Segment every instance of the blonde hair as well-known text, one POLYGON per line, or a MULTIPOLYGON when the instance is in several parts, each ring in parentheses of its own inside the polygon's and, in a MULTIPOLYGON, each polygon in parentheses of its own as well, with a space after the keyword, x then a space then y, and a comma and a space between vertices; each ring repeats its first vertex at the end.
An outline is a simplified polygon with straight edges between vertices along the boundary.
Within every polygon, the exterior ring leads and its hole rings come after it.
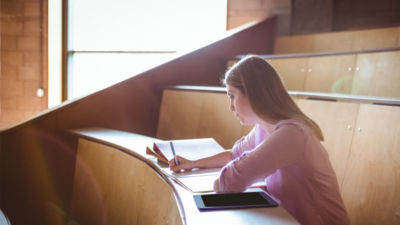
POLYGON ((272 66, 267 61, 260 57, 255 55, 250 55, 242 59, 228 70, 225 74, 225 78, 223 79, 223 83, 232 86, 241 90, 248 98, 252 108, 256 115, 265 121, 274 124, 282 120, 293 119, 299 119, 305 122, 313 131, 315 135, 320 141, 324 141, 324 136, 319 126, 302 112, 287 92, 280 77, 272 66))

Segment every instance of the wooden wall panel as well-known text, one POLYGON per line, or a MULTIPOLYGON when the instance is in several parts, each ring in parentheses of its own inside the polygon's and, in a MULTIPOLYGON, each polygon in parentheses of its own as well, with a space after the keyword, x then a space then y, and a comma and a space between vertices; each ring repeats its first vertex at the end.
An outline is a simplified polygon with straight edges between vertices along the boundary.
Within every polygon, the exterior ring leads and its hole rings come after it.
POLYGON ((170 197, 169 205, 168 208, 168 212, 165 219, 167 222, 166 224, 183 225, 182 217, 181 216, 175 195, 173 192, 171 192, 170 197))
POLYGON ((223 148, 227 149, 231 149, 234 143, 240 138, 242 126, 240 122, 236 117, 233 112, 229 111, 229 99, 226 94, 220 93, 199 93, 204 96, 203 104, 201 110, 199 123, 197 133, 197 137, 200 138, 213 137, 223 148))
POLYGON ((399 26, 398 32, 397 45, 395 46, 400 46, 400 28, 399 26))
POLYGON ((274 50, 274 54, 301 53, 326 52, 335 51, 365 50, 369 49, 391 47, 400 46, 400 27, 394 27, 390 28, 376 29, 352 31, 334 32, 313 34, 307 35, 285 36, 276 38, 274 50))
POLYGON ((278 19, 277 26, 277 36, 287 35, 290 33, 291 13, 291 4, 292 4, 290 0, 282 0, 278 1, 272 0, 248 0, 244 1, 232 0, 228 0, 227 21, 227 30, 229 30, 253 21, 257 21, 266 17, 272 14, 277 15, 278 19))
POLYGON ((315 35, 301 35, 297 36, 289 36, 279 37, 275 39, 274 54, 278 54, 297 53, 311 53, 315 51, 314 47, 315 39, 315 35))
POLYGON ((365 54, 359 54, 357 58, 356 66, 356 70, 354 74, 354 79, 352 87, 352 94, 358 95, 362 95, 384 97, 400 98, 400 63, 400 51, 394 51, 392 52, 373 53, 365 54))
POLYGON ((351 51, 353 48, 354 41, 353 40, 353 32, 349 31, 347 32, 336 32, 328 33, 316 34, 315 37, 315 43, 314 52, 321 52, 340 51, 351 51))
POLYGON ((288 91, 304 91, 305 82, 306 76, 306 70, 308 63, 308 58, 289 58, 285 59, 275 59, 267 60, 275 69, 279 74, 284 82, 285 86, 288 91))
POLYGON ((359 106, 359 104, 353 103, 330 102, 326 101, 308 100, 301 100, 297 101, 299 106, 304 113, 315 121, 320 127, 323 132, 325 138, 324 145, 325 148, 329 154, 330 161, 338 179, 338 182, 340 189, 342 185, 346 167, 349 153, 354 130, 359 106))
POLYGON ((294 102, 298 105, 298 104, 299 98, 298 100, 297 96, 291 96, 293 95, 290 96, 294 102))
POLYGON ((240 60, 228 60, 227 65, 227 70, 231 67, 237 62, 240 60))
POLYGON ((213 137, 224 149, 231 149, 234 143, 243 136, 248 134, 253 127, 242 126, 233 113, 229 111, 229 99, 225 93, 213 93, 189 91, 164 90, 163 99, 160 116, 159 125, 158 138, 166 140, 200 138, 206 138, 213 137))
POLYGON ((400 121, 400 107, 396 107, 361 104, 357 118, 356 129, 354 134, 342 189, 342 195, 352 224, 356 225, 391 224, 400 224, 400 191, 400 129, 399 125, 400 121))
MULTIPOLYGON (((146 170, 149 166, 142 161, 119 150, 115 149, 111 161, 110 166, 112 173, 108 182, 109 184, 109 188, 105 200, 107 224, 113 225, 124 224, 131 224, 133 225, 138 224, 139 210, 142 204, 141 199, 141 184, 144 183, 146 170)), ((102 155, 102 152, 97 153, 102 155)))
MULTIPOLYGON (((170 204, 171 198, 172 190, 164 180, 153 170, 149 167, 146 167, 145 172, 145 178, 144 182, 141 186, 141 201, 139 213, 138 224, 166 224, 166 217, 168 214, 168 207, 170 204)), ((173 211, 176 212, 176 210, 173 211)))
POLYGON ((106 217, 106 210, 105 199, 107 191, 109 187, 109 183, 111 171, 110 163, 115 149, 100 144, 80 139, 78 146, 78 151, 75 172, 72 198, 71 205, 70 217, 80 224, 107 224, 106 217))
POLYGON ((399 32, 400 27, 395 27, 393 28, 377 29, 358 31, 354 31, 354 37, 353 35, 354 41, 353 50, 358 50, 378 48, 391 47, 395 47, 396 45, 397 40, 399 32))
POLYGON ((52 225, 64 225, 62 220, 68 217, 66 213, 62 210, 56 206, 50 203, 48 203, 46 208, 45 211, 46 212, 45 217, 45 224, 52 225))
POLYGON ((94 142, 80 139, 78 150, 78 162, 76 165, 71 213, 71 218, 80 224, 107 224, 111 225, 126 224, 165 224, 169 218, 177 224, 181 224, 182 220, 179 211, 175 197, 171 188, 154 170, 142 161, 117 149, 94 142))
POLYGON ((30 126, 26 129, 14 130, 11 135, 0 134, 0 160, 1 198, 0 205, 1 209, 5 212, 13 224, 49 224, 47 218, 49 212, 46 203, 48 202, 52 203, 68 213, 70 208, 72 188, 67 187, 72 186, 74 173, 77 140, 70 141, 70 135, 60 132, 55 132, 56 122, 55 116, 48 116, 46 120, 34 126, 30 126), (24 212, 24 216, 21 216, 21 212, 24 212))
POLYGON ((308 66, 306 78, 305 89, 306 92, 314 92, 333 93, 337 93, 350 94, 353 80, 353 72, 356 60, 356 55, 338 55, 340 56, 317 57, 310 57, 308 62, 308 66))
POLYGON ((162 99, 159 119, 158 123, 157 138, 165 140, 184 139, 188 139, 193 138, 197 136, 197 130, 199 122, 202 105, 203 104, 204 94, 199 94, 199 92, 179 91, 168 90, 164 90, 162 99))

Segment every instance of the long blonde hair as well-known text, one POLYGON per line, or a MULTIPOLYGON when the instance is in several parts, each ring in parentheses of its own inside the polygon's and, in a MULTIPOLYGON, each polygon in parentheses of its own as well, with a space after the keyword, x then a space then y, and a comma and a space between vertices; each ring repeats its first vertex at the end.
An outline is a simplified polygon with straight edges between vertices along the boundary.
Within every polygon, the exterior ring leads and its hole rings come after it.
POLYGON ((299 119, 305 122, 313 131, 315 135, 320 141, 324 141, 324 136, 318 124, 304 114, 295 103, 286 90, 279 75, 271 65, 267 61, 260 57, 255 55, 250 55, 240 60, 225 73, 225 77, 223 83, 240 89, 248 98, 252 108, 256 115, 268 123, 275 124, 281 120, 294 119, 299 119))

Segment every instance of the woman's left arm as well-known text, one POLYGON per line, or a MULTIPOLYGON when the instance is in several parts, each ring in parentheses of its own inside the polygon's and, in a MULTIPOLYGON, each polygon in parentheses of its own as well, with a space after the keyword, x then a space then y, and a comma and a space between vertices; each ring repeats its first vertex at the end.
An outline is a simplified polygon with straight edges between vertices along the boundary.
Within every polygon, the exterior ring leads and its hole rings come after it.
POLYGON ((241 156, 227 164, 223 169, 220 175, 218 187, 214 190, 221 193, 228 192, 242 192, 249 188, 252 184, 263 180, 278 169, 298 162, 303 156, 306 138, 302 130, 299 126, 289 124, 291 125, 281 125, 259 145, 254 150, 245 152, 241 156))

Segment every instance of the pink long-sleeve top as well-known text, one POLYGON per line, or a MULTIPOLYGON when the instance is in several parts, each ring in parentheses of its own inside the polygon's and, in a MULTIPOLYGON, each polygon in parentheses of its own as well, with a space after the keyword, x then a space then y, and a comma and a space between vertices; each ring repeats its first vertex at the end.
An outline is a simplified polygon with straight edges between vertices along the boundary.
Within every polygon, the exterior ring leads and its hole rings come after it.
POLYGON ((255 182, 265 181, 267 186, 267 192, 300 223, 305 225, 322 224, 332 224, 345 225, 350 223, 340 192, 336 176, 329 159, 327 151, 313 133, 312 129, 300 120, 292 119, 278 122, 269 136, 258 124, 247 136, 235 143, 232 152, 233 160, 222 169, 219 180, 220 184, 220 191, 224 193, 235 192, 243 192, 255 182))

